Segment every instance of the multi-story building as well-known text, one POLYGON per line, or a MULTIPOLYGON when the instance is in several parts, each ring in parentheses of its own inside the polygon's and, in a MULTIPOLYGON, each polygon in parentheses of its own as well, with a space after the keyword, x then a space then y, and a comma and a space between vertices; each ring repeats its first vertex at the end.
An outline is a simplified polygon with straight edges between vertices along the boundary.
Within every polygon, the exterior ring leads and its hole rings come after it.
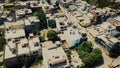
POLYGON ((28 17, 28 18, 24 20, 25 28, 26 32, 28 33, 34 30, 39 29, 40 23, 40 21, 38 17, 34 16, 32 16, 28 17))
POLYGON ((4 56, 4 60, 5 64, 9 67, 16 65, 17 65, 21 57, 25 55, 30 56, 41 57, 41 48, 40 44, 39 37, 35 36, 32 34, 30 34, 28 40, 26 37, 25 30, 23 29, 23 25, 21 25, 25 23, 21 23, 21 24, 17 22, 15 23, 5 23, 5 35, 6 43, 4 52, 5 52, 4 56))
POLYGON ((31 32, 31 34, 29 34, 28 42, 30 49, 30 54, 34 56, 38 57, 42 56, 42 49, 41 51, 40 41, 38 36, 34 36, 31 32))
POLYGON ((69 67, 69 64, 68 59, 62 47, 58 47, 57 45, 52 43, 53 42, 46 42, 44 43, 43 44, 42 52, 43 56, 43 60, 45 64, 46 67, 44 68, 62 68, 69 67))
POLYGON ((114 38, 109 35, 99 35, 101 36, 97 36, 95 39, 96 42, 100 44, 104 47, 109 51, 113 51, 118 49, 119 47, 120 49, 120 41, 118 39, 114 38))
POLYGON ((65 31, 64 31, 59 35, 61 40, 61 42, 66 42, 67 44, 67 48, 71 48, 77 46, 80 42, 85 41, 87 41, 87 37, 85 33, 81 34, 78 32, 78 30, 71 27, 70 27, 65 31))
POLYGON ((55 18, 56 22, 56 26, 58 30, 58 31, 62 31, 67 30, 67 24, 68 26, 67 21, 67 17, 66 16, 62 14, 55 15, 58 17, 55 18))
POLYGON ((73 2, 72 0, 71 0, 60 0, 60 5, 66 8, 70 7, 68 6, 74 3, 73 2))
POLYGON ((15 8, 17 9, 21 9, 28 8, 29 7, 26 2, 18 1, 15 3, 15 8))

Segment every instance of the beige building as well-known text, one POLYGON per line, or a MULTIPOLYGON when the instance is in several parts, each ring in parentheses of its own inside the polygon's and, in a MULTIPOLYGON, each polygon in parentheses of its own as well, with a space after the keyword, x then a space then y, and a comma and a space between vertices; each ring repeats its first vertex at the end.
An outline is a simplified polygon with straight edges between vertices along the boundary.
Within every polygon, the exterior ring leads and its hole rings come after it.
POLYGON ((67 26, 68 26, 67 22, 67 18, 64 14, 60 13, 56 15, 58 17, 55 18, 56 22, 56 26, 58 31, 62 31, 67 30, 67 26))
POLYGON ((34 36, 31 32, 31 34, 29 34, 28 42, 30 49, 30 54, 33 55, 37 57, 42 56, 42 49, 40 45, 40 41, 38 36, 34 36))
POLYGON ((62 68, 69 67, 69 64, 68 59, 62 47, 58 47, 57 45, 52 43, 53 42, 47 42, 43 43, 42 53, 43 55, 43 60, 45 64, 46 68, 62 68))
POLYGON ((22 24, 25 24, 21 22, 20 23, 16 22, 15 23, 11 22, 13 23, 7 23, 6 21, 5 26, 5 35, 6 43, 4 53, 5 51, 4 57, 4 61, 8 67, 10 67, 16 65, 18 65, 16 64, 20 61, 17 59, 21 59, 19 58, 25 55, 30 56, 41 57, 41 48, 39 38, 38 36, 35 36, 32 34, 29 35, 28 40, 26 37, 25 30, 23 28, 22 24))

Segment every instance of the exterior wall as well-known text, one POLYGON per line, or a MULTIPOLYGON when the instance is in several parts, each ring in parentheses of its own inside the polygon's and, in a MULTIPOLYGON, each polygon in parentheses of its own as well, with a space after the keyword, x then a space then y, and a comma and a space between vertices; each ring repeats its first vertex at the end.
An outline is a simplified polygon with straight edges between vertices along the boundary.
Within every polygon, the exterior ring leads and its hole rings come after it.
POLYGON ((25 26, 25 29, 26 33, 30 33, 34 30, 35 30, 34 26, 25 26))
POLYGON ((18 5, 14 7, 17 9, 23 9, 28 7, 26 6, 24 6, 18 5))
POLYGON ((69 6, 69 3, 64 3, 60 2, 60 5, 66 8, 70 7, 69 6))
POLYGON ((18 61, 16 57, 13 58, 7 59, 4 60, 4 61, 7 67, 11 67, 17 65, 18 65, 18 61))

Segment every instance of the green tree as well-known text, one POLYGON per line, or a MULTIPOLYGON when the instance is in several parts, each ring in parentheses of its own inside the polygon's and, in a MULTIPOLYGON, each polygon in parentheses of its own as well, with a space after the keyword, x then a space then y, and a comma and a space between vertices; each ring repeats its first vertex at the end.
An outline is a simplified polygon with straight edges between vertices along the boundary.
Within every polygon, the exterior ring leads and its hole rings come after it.
POLYGON ((49 24, 49 27, 54 28, 56 27, 56 21, 54 20, 50 20, 48 24, 49 24))
POLYGON ((38 13, 38 16, 41 22, 40 25, 40 29, 48 28, 47 27, 47 21, 46 16, 43 10, 41 8, 38 13))
POLYGON ((90 54, 86 55, 82 60, 83 63, 85 63, 85 65, 92 65, 94 63, 90 61, 94 60, 93 59, 90 55, 90 54))
POLYGON ((57 39, 57 32, 53 30, 49 30, 47 33, 48 40, 52 40, 53 41, 57 39))
POLYGON ((97 53, 92 52, 88 54, 84 57, 83 57, 82 61, 87 65, 91 66, 100 62, 101 60, 102 62, 102 55, 101 54, 97 54, 97 53))
POLYGON ((101 50, 99 48, 95 48, 94 50, 93 48, 93 52, 98 54, 102 54, 101 50))
POLYGON ((79 56, 82 60, 84 57, 85 56, 90 53, 87 52, 85 51, 78 51, 79 56))
POLYGON ((41 29, 41 30, 45 28, 47 28, 47 22, 46 15, 42 9, 41 7, 38 11, 33 12, 32 16, 33 15, 38 17, 40 21, 40 25, 39 29, 41 29))
POLYGON ((86 66, 93 66, 93 65, 98 63, 102 61, 103 60, 102 55, 102 53, 100 49, 98 48, 93 49, 92 46, 92 42, 84 42, 80 44, 77 48, 77 52, 79 56, 82 60, 82 62, 84 62, 86 66))
POLYGON ((4 45, 6 42, 6 40, 2 37, 0 37, 0 51, 3 51, 4 47, 4 45))
POLYGON ((80 44, 77 49, 80 50, 88 52, 91 52, 93 48, 92 47, 92 42, 84 42, 80 44))

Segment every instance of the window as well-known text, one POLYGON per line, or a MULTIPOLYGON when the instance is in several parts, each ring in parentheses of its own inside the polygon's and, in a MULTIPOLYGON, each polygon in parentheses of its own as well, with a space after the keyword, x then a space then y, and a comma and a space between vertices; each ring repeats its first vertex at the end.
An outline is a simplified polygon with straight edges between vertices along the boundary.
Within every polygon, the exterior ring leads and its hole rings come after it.
POLYGON ((28 47, 28 44, 25 44, 21 47, 23 48, 28 47))
POLYGON ((37 42, 36 41, 35 46, 39 46, 39 43, 37 42))
POLYGON ((59 57, 60 56, 56 56, 55 59, 58 59, 59 57))
POLYGON ((34 51, 33 54, 38 54, 38 51, 34 51))

